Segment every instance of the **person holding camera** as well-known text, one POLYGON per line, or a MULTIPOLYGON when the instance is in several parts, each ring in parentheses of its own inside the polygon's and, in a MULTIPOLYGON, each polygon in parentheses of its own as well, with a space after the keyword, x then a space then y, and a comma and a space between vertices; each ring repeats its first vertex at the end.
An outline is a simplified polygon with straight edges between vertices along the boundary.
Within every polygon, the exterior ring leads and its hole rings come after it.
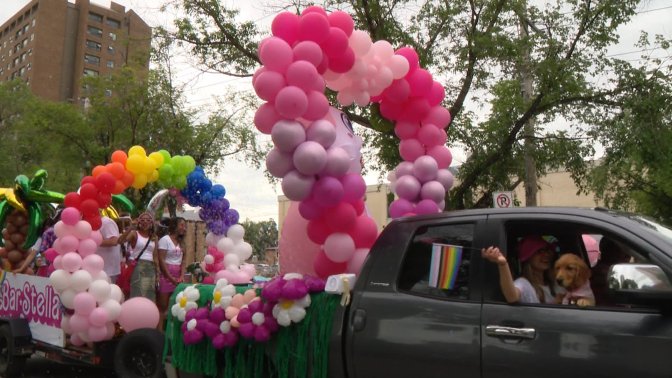
POLYGON ((156 285, 158 281, 158 264, 156 248, 158 247, 157 238, 154 231, 154 221, 153 216, 146 212, 139 215, 137 219, 125 231, 118 240, 119 244, 127 243, 129 256, 128 254, 129 263, 137 263, 131 276, 130 285, 130 297, 136 297, 141 296, 156 302, 156 285))

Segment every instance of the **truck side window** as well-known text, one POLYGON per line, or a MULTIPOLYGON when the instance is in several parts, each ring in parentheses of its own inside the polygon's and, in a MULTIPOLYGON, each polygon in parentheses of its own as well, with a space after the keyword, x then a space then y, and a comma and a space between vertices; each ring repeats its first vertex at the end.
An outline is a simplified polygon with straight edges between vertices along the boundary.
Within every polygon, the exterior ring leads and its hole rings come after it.
POLYGON ((425 226, 418 230, 405 254, 404 260, 398 283, 399 290, 414 293, 445 298, 469 300, 469 287, 470 261, 473 252, 472 248, 474 224, 452 224, 445 225, 425 226))

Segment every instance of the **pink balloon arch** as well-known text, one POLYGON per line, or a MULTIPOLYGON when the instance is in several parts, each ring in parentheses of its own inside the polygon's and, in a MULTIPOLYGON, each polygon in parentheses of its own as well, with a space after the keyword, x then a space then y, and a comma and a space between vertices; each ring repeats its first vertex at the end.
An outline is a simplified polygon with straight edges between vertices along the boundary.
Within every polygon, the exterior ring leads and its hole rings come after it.
POLYGON ((389 207, 390 216, 394 218, 407 215, 436 213, 443 210, 445 194, 453 184, 453 177, 449 170, 452 156, 446 145, 446 130, 451 120, 450 112, 441 105, 445 95, 444 87, 435 80, 429 72, 420 67, 417 53, 409 46, 395 50, 388 41, 373 41, 365 31, 355 29, 352 17, 343 11, 327 12, 319 6, 310 6, 299 15, 288 12, 279 13, 272 22, 272 35, 259 42, 258 54, 263 66, 255 72, 252 83, 256 93, 265 102, 256 112, 254 122, 260 132, 271 135, 274 145, 266 160, 267 168, 272 175, 281 179, 283 193, 293 202, 286 219, 280 241, 280 259, 282 271, 326 276, 345 272, 357 273, 377 236, 377 227, 374 220, 366 214, 364 203, 366 185, 361 175, 361 143, 345 114, 330 106, 324 92, 327 87, 337 92, 337 100, 341 106, 379 104, 381 115, 395 123, 395 133, 400 140, 399 151, 403 160, 388 176, 397 198, 389 207))

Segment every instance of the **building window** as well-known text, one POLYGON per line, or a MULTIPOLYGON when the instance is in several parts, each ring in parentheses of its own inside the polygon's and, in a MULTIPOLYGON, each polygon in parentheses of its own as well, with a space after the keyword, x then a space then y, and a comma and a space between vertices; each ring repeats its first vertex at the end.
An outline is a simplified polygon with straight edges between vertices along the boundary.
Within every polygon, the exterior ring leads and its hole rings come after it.
POLYGON ((116 41, 117 37, 116 33, 112 32, 109 32, 109 36, 111 40, 116 41))
POLYGON ((28 52, 23 52, 25 53, 22 53, 20 57, 22 63, 26 58, 28 54, 26 53, 28 52))
POLYGON ((119 21, 112 19, 108 18, 106 21, 107 25, 113 28, 119 29, 121 25, 120 21, 119 21))
POLYGON ((35 27, 36 23, 36 19, 33 19, 32 22, 32 27, 35 27))
POLYGON ((22 67, 19 72, 19 76, 23 76, 26 71, 26 67, 22 67))
POLYGON ((30 24, 26 24, 22 29, 23 34, 24 33, 28 31, 29 25, 30 24))
POLYGON ((34 33, 32 33, 31 32, 30 41, 33 41, 34 39, 34 33))
POLYGON ((106 89, 105 92, 105 96, 107 97, 111 97, 112 95, 112 90, 108 89, 106 89))
POLYGON ((28 40, 27 38, 23 40, 21 44, 22 46, 23 47, 24 47, 28 44, 28 40))
POLYGON ((114 61, 108 60, 107 63, 107 67, 110 68, 114 68, 114 61))
POLYGON ((89 15, 89 19, 90 21, 102 23, 103 21, 103 16, 92 12, 90 12, 89 15))
POLYGON ((86 47, 93 50, 98 51, 100 51, 102 46, 100 43, 93 41, 89 40, 86 40, 86 47))
POLYGON ((98 76, 99 74, 99 72, 95 70, 85 68, 84 71, 83 70, 85 76, 98 76))
POLYGON ((99 66, 100 64, 100 58, 97 56, 91 55, 86 53, 84 59, 87 64, 89 64, 99 66))
POLYGON ((90 26, 88 26, 87 29, 88 34, 98 37, 102 37, 103 33, 102 29, 96 27, 90 26))
POLYGON ((109 54, 114 54, 115 50, 116 49, 112 46, 108 46, 108 48, 107 49, 109 54))

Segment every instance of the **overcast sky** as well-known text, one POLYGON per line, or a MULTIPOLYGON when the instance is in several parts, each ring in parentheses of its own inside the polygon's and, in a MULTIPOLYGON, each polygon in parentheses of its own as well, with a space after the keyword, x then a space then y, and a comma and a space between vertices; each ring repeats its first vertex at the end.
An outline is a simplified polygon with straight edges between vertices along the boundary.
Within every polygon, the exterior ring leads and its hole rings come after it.
MULTIPOLYGON (((273 218, 277 221, 278 214, 277 197, 281 193, 279 189, 272 186, 264 177, 262 172, 232 161, 224 164, 220 176, 210 178, 225 186, 227 190, 226 197, 234 208, 240 212, 242 219, 248 218, 257 221, 273 218)), ((620 59, 635 60, 643 53, 633 46, 639 36, 640 30, 646 30, 650 35, 661 34, 672 39, 672 0, 648 0, 641 3, 638 13, 631 22, 620 29, 621 42, 609 50, 609 54, 618 55, 620 59)), ((226 92, 231 86, 238 87, 250 86, 248 79, 239 79, 213 74, 203 74, 192 66, 190 57, 183 56, 175 58, 177 71, 176 80, 186 85, 184 93, 192 106, 203 106, 213 102, 213 98, 226 92)), ((116 2, 134 10, 151 26, 162 26, 172 29, 172 19, 175 15, 163 14, 158 9, 167 0, 116 0, 116 2)), ((241 17, 258 22, 262 28, 270 29, 270 23, 273 16, 263 5, 268 2, 252 1, 222 0, 225 5, 238 7, 241 11, 241 17)), ((0 24, 31 0, 0 0, 0 24)), ((91 0, 94 3, 109 7, 110 0, 91 0)), ((367 184, 374 184, 377 176, 367 177, 367 184)), ((460 153, 454 150, 455 163, 460 163, 460 153)), ((531 0, 535 5, 543 4, 544 0, 531 0)))

